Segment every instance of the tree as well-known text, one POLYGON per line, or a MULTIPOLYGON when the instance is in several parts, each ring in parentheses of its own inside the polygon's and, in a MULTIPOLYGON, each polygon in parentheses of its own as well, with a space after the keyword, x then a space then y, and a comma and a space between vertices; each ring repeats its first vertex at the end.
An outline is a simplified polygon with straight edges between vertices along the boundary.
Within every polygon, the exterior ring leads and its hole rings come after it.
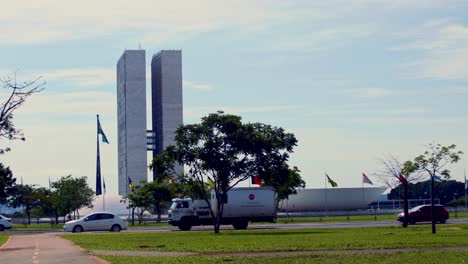
MULTIPOLYGON (((153 161, 151 168, 156 170, 159 175, 168 177, 176 174, 174 167, 175 163, 183 164, 188 167, 187 177, 199 183, 203 191, 211 181, 217 202, 216 215, 210 207, 214 223, 214 232, 219 233, 224 206, 228 191, 239 183, 257 175, 267 175, 267 173, 284 167, 293 148, 297 144, 297 140, 293 134, 284 132, 284 129, 260 123, 242 123, 241 117, 219 111, 202 118, 202 122, 198 124, 185 125, 178 128, 175 133, 175 145, 169 146, 153 161)), ((205 201, 210 204, 209 196, 205 193, 199 193, 205 201)), ((280 173, 281 177, 287 177, 291 174, 280 173)))
POLYGON ((135 186, 132 191, 122 198, 120 202, 126 204, 128 209, 131 209, 132 213, 132 218, 131 222, 134 226, 134 219, 135 211, 137 212, 137 216, 140 224, 141 224, 144 212, 150 208, 151 204, 151 195, 148 188, 144 188, 144 183, 141 185, 135 186))
MULTIPOLYGON (((31 81, 17 82, 16 75, 12 78, 9 77, 5 78, 0 78, 0 82, 6 92, 4 91, 7 95, 5 100, 0 101, 0 138, 5 138, 9 140, 14 140, 16 139, 25 140, 23 133, 13 125, 13 113, 25 102, 27 98, 33 94, 41 92, 44 88, 45 84, 41 76, 31 81)), ((9 148, 0 149, 0 154, 10 150, 9 148)))
POLYGON ((424 153, 416 157, 414 161, 417 166, 419 170, 429 174, 431 181, 431 207, 432 229, 432 233, 435 234, 436 232, 436 226, 435 219, 433 211, 434 207, 434 182, 435 176, 441 175, 446 179, 450 179, 451 175, 450 174, 451 172, 447 168, 448 165, 458 162, 460 160, 460 156, 464 153, 461 151, 456 151, 456 145, 454 144, 447 146, 443 146, 440 144, 430 143, 427 148, 429 148, 424 153))
POLYGON ((1 162, 0 165, 0 204, 4 204, 7 203, 7 199, 10 195, 12 192, 14 185, 15 187, 16 180, 13 176, 13 175, 9 167, 5 167, 1 162))
POLYGON ((34 194, 35 189, 34 185, 24 185, 20 184, 15 186, 13 190, 13 195, 10 196, 9 205, 12 207, 16 208, 20 207, 24 207, 24 210, 28 219, 28 224, 31 224, 31 211, 36 205, 36 198, 34 194))
POLYGON ((72 175, 62 177, 57 181, 52 183, 52 188, 55 189, 56 195, 57 209, 58 213, 56 219, 58 223, 58 216, 63 216, 67 214, 71 214, 73 212, 75 216, 78 212, 78 210, 84 207, 92 208, 93 207, 92 203, 94 199, 94 192, 89 186, 87 182, 87 177, 83 176, 78 178, 73 178, 72 175))
POLYGON ((38 213, 42 213, 41 217, 45 216, 49 218, 53 228, 54 223, 57 223, 59 215, 58 206, 60 203, 57 196, 57 192, 43 187, 35 189, 35 194, 37 201, 37 206, 36 208, 38 213), (56 220, 55 222, 52 220, 56 220))
POLYGON ((160 223, 162 210, 165 202, 169 202, 172 198, 172 194, 171 189, 168 183, 164 181, 159 181, 158 180, 151 182, 147 183, 142 187, 147 189, 146 191, 150 196, 150 202, 153 208, 157 215, 157 223, 160 223))
POLYGON ((419 174, 414 172, 418 169, 417 168, 416 164, 411 161, 401 162, 395 157, 391 155, 387 155, 382 159, 380 161, 383 167, 380 171, 375 174, 377 178, 379 178, 381 182, 385 183, 387 186, 393 190, 398 187, 403 186, 403 195, 400 194, 400 198, 402 197, 404 201, 404 216, 403 227, 408 227, 409 217, 408 192, 408 187, 410 183, 414 183, 420 180, 421 178, 419 174))
POLYGON ((277 206, 281 200, 287 199, 292 194, 297 194, 297 188, 305 188, 305 183, 299 174, 300 170, 296 167, 291 168, 285 163, 284 166, 275 170, 271 170, 262 172, 258 177, 264 181, 263 186, 271 186, 275 189, 277 194, 276 198, 276 202, 277 206))

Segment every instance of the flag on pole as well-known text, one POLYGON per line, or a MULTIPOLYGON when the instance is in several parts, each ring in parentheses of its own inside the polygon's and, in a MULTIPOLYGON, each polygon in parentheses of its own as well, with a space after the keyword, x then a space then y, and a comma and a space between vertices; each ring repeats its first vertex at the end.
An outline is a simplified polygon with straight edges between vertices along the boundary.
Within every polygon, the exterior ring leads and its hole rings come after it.
POLYGON ((251 184, 261 185, 262 183, 262 181, 258 176, 254 175, 256 176, 252 176, 251 179, 251 184))
POLYGON ((135 187, 133 182, 131 178, 129 176, 128 179, 128 184, 129 186, 133 191, 134 187, 135 187))
POLYGON ((329 184, 333 187, 337 187, 338 186, 336 182, 331 179, 328 175, 328 174, 325 173, 326 176, 329 184))
POLYGON ((109 142, 101 126, 99 119, 99 114, 97 117, 98 131, 98 135, 101 135, 102 137, 102 142, 109 144, 109 142))
POLYGON ((372 185, 373 185, 372 181, 368 178, 364 172, 362 173, 363 179, 362 177, 362 182, 365 183, 372 185))
POLYGON ((408 182, 405 177, 401 174, 399 176, 399 180, 402 184, 407 185, 408 183, 408 182))

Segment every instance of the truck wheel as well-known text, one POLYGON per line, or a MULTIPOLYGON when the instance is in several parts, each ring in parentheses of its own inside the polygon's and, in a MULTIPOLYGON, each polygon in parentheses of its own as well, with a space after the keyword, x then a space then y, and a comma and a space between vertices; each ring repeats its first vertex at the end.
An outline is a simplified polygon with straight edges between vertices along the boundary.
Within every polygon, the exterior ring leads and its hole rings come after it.
POLYGON ((231 225, 235 228, 234 229, 240 230, 238 229, 246 229, 248 227, 248 223, 250 223, 246 220, 240 220, 235 222, 231 225))
POLYGON ((4 231, 4 226, 0 224, 0 231, 4 231))
POLYGON ((184 224, 179 224, 178 227, 180 230, 185 231, 189 231, 191 229, 191 225, 186 223, 184 224))

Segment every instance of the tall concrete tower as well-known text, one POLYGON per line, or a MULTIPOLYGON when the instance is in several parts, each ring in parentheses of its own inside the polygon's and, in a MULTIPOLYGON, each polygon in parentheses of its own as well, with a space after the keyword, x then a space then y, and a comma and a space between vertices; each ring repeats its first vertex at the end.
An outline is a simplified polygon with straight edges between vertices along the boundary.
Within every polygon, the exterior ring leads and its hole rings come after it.
MULTIPOLYGON (((156 147, 153 153, 153 157, 159 154, 166 147, 174 143, 174 133, 177 128, 183 124, 183 109, 182 86, 182 55, 181 50, 162 50, 153 56, 151 64, 152 84, 152 126, 156 139, 156 147)), ((177 165, 175 169, 178 174, 183 173, 183 165, 177 165)), ((156 172, 153 172, 153 180, 157 177, 156 172)))
POLYGON ((146 83, 145 54, 145 50, 126 50, 120 58, 117 64, 117 108, 118 116, 118 191, 119 195, 125 195, 130 192, 128 181, 129 177, 137 186, 141 180, 147 180, 146 117, 146 83))

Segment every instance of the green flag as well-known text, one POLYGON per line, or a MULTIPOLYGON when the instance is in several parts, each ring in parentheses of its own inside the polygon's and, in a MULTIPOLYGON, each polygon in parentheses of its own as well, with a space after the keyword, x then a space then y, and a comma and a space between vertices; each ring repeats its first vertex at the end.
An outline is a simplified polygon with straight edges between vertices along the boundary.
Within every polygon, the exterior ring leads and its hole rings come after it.
POLYGON ((338 186, 336 182, 331 179, 328 175, 328 174, 325 173, 326 176, 329 183, 332 187, 337 187, 338 186))
POLYGON ((97 130, 98 135, 101 135, 102 137, 102 142, 109 144, 109 142, 103 130, 99 121, 99 117, 97 121, 98 125, 98 132, 97 130))

